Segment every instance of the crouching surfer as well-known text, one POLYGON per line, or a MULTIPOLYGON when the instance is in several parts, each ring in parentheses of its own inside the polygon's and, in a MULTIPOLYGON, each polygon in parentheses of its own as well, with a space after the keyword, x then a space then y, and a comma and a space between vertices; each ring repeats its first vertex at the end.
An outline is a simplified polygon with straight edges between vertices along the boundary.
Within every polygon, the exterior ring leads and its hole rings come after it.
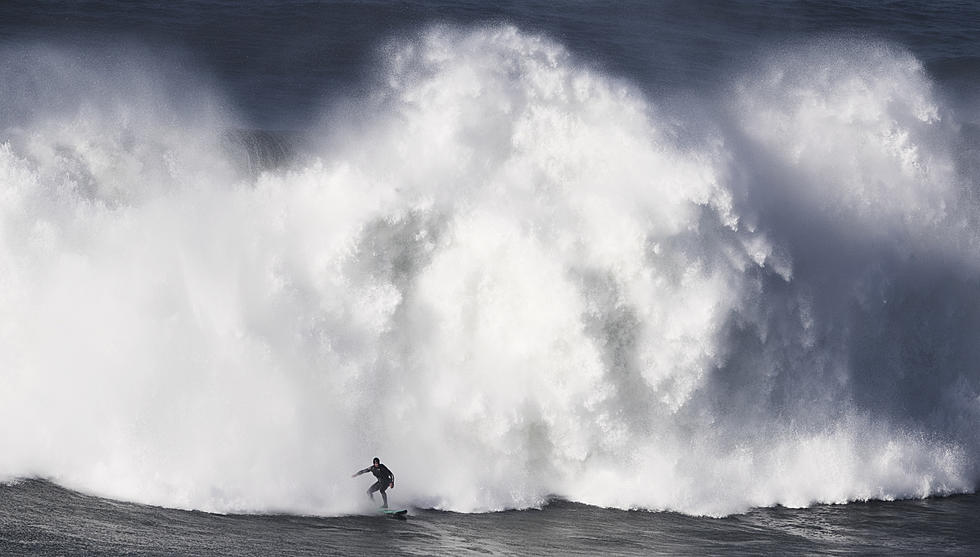
POLYGON ((373 502, 373 493, 380 490, 383 500, 382 508, 388 509, 388 503, 386 493, 387 488, 394 489, 394 475, 385 465, 380 462, 379 458, 374 457, 372 466, 359 471, 350 477, 354 478, 364 473, 371 472, 378 480, 366 491, 373 502))

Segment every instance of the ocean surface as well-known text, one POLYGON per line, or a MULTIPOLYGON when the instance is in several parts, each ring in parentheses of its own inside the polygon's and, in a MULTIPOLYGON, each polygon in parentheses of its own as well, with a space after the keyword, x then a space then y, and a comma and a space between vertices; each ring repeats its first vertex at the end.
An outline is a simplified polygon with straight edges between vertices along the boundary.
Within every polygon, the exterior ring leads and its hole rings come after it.
POLYGON ((446 554, 980 554, 980 124, 980 5, 969 1, 683 2, 83 2, 13 0, 0 8, 0 554, 189 555, 446 554), (405 521, 379 516, 364 493, 370 477, 349 478, 377 455, 397 475, 391 504, 410 511, 405 521))

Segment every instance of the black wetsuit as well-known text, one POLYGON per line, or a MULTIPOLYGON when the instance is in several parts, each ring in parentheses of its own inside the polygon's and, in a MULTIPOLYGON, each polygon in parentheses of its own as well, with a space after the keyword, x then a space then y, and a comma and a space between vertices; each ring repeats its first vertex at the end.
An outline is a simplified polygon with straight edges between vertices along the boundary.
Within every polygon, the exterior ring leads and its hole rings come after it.
POLYGON ((373 501, 373 493, 377 491, 381 492, 384 508, 388 505, 386 493, 387 489, 394 484, 394 475, 385 465, 379 463, 377 466, 373 465, 358 472, 358 475, 369 472, 373 473, 378 480, 366 491, 373 501))

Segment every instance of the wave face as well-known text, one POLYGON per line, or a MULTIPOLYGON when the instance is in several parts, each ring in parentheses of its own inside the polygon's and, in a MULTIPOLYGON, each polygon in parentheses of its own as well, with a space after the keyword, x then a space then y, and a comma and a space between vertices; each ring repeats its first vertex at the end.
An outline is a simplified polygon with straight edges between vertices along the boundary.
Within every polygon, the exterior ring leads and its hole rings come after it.
POLYGON ((559 43, 506 26, 472 28, 437 27, 388 45, 371 94, 346 105, 282 167, 259 169, 226 147, 235 123, 214 89, 117 56, 109 62, 41 47, 4 49, 2 60, 37 92, 18 99, 5 94, 0 174, 0 477, 44 476, 76 489, 126 500, 203 510, 343 514, 364 508, 366 483, 348 477, 378 454, 399 478, 391 497, 404 504, 471 512, 539 506, 553 495, 601 506, 724 515, 753 507, 931 496, 976 490, 980 452, 980 304, 975 146, 940 100, 921 64, 904 50, 881 43, 830 41, 791 46, 743 71, 719 97, 657 102, 625 82, 578 62, 559 43))

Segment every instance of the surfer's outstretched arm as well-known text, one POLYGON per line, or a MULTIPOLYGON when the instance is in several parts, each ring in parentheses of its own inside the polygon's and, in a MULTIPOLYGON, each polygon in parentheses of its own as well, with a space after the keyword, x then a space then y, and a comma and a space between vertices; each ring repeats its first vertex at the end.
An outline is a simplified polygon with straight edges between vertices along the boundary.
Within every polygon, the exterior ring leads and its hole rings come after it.
POLYGON ((370 467, 364 469, 357 472, 350 477, 354 478, 360 475, 368 472, 372 470, 371 469, 370 467))

